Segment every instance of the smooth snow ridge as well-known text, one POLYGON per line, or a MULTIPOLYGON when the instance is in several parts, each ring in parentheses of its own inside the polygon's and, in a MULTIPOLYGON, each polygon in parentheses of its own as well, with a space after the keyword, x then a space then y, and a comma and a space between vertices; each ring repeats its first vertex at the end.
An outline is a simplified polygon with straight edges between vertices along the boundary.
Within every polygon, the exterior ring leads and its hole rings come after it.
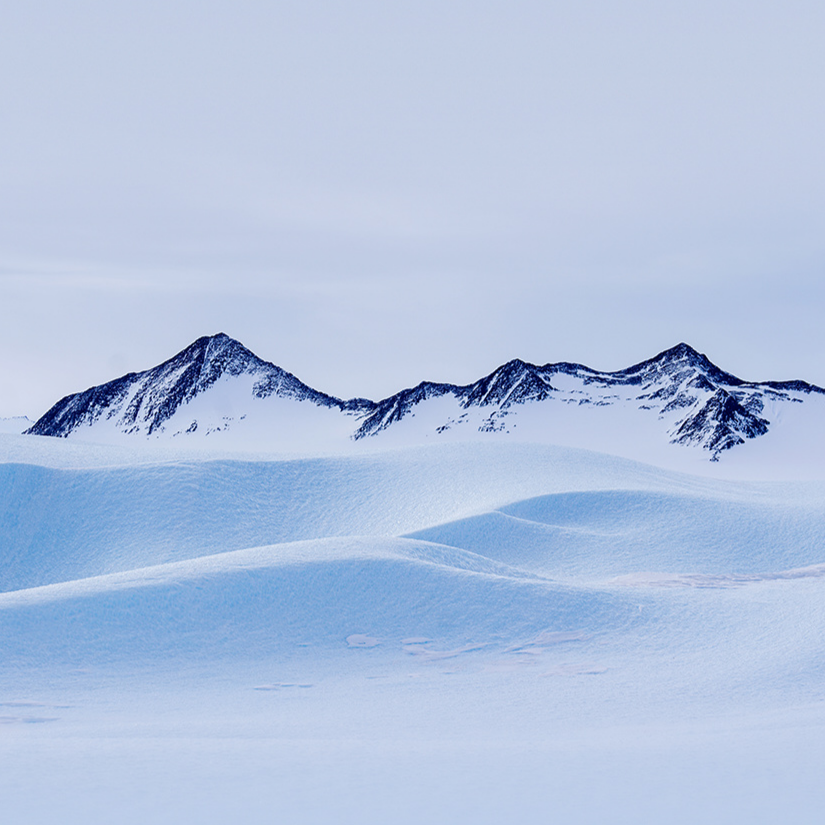
POLYGON ((470 553, 419 541, 353 537, 276 545, 0 595, 0 626, 8 643, 4 647, 4 660, 70 662, 80 657, 100 662, 152 660, 162 657, 253 659, 288 654, 299 642, 337 651, 348 638, 367 628, 376 634, 375 641, 400 647, 407 639, 436 639, 450 645, 502 645, 532 638, 549 627, 569 632, 608 632, 637 621, 637 596, 626 592, 601 592, 553 582, 470 553), (53 627, 71 627, 71 645, 53 627))
POLYGON ((4 536, 0 565, 0 591, 31 587, 275 543, 353 535, 412 536, 491 555, 503 563, 530 567, 524 553, 540 553, 545 566, 536 572, 567 578, 577 569, 603 570, 605 575, 650 569, 646 561, 673 559, 679 572, 747 572, 816 563, 822 518, 814 483, 786 488, 694 478, 599 454, 549 446, 499 443, 467 444, 458 443, 354 456, 284 460, 195 460, 76 469, 13 463, 0 464, 0 535, 4 536))

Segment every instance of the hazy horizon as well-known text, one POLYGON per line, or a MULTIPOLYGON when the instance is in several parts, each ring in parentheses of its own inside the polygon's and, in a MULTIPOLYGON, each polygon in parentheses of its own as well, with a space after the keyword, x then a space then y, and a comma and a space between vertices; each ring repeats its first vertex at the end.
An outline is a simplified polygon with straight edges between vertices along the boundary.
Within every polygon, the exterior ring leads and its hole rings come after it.
POLYGON ((420 3, 408 8, 376 3, 149 2, 130 8, 89 0, 68 5, 46 0, 8 10, 0 38, 2 132, 0 160, 0 415, 40 415, 60 397, 163 361, 201 335, 224 331, 309 384, 341 397, 383 397, 425 379, 466 384, 514 357, 537 363, 573 360, 601 370, 621 369, 685 340, 724 369, 749 380, 803 380, 825 386, 822 265, 825 258, 825 162, 822 155, 825 9, 811 2, 770 5, 702 2, 674 9, 647 2, 563 4, 420 3))

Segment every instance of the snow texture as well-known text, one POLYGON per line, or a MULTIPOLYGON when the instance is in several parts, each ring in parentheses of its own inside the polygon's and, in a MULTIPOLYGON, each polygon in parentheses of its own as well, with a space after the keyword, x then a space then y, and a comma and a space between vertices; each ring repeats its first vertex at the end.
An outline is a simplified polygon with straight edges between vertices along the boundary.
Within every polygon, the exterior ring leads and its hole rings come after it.
POLYGON ((101 392, 63 401, 50 420, 72 428, 67 439, 0 433, 0 796, 4 823, 342 823, 603 823, 819 823, 825 803, 825 652, 825 481, 808 456, 821 393, 806 385, 745 384, 684 347, 620 373, 600 374, 572 364, 534 368, 516 361, 471 388, 426 389, 372 418, 381 405, 336 400, 316 392, 227 339, 202 339, 181 358, 101 392), (729 452, 733 461, 697 461, 691 474, 600 452, 491 434, 406 445, 402 428, 435 422, 456 405, 477 423, 497 413, 528 428, 531 413, 554 406, 666 423, 671 439, 697 439, 698 455, 729 452), (169 437, 222 383, 241 382, 262 403, 290 404, 347 422, 382 425, 344 451, 288 456, 225 438, 190 450, 192 434, 169 437), (106 426, 112 443, 79 438, 106 426), (799 411, 810 428, 782 428, 799 411), (606 403, 566 404, 580 392, 606 403), (726 451, 722 444, 739 437, 747 443, 726 451))

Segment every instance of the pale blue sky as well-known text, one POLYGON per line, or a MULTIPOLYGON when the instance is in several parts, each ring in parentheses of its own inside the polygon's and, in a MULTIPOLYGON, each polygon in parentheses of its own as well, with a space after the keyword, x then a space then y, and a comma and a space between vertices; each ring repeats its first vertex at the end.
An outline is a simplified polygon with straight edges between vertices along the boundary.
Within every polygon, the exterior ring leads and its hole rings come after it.
POLYGON ((383 396, 423 379, 470 382, 513 356, 535 361, 577 360, 602 369, 620 368, 685 339, 730 371, 755 379, 803 378, 825 385, 825 152, 825 6, 815 2, 517 2, 211 2, 32 1, 5 9, 0 36, 0 415, 39 415, 59 396, 159 362, 202 334, 224 331, 321 390, 344 396, 383 396))

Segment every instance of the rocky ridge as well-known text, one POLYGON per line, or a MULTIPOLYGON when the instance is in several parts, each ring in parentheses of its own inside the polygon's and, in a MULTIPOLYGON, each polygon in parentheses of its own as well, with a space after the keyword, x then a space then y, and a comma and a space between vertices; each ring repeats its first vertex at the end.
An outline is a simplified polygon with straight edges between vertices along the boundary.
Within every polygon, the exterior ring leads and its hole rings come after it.
POLYGON ((125 435, 156 436, 196 432, 200 423, 194 419, 183 431, 179 422, 168 432, 173 418, 196 399, 213 390, 217 384, 244 378, 251 385, 248 403, 276 398, 323 408, 353 418, 351 439, 376 438, 431 406, 439 398, 457 411, 437 420, 428 435, 438 435, 458 427, 483 433, 509 432, 520 412, 539 404, 630 408, 656 421, 672 444, 702 448, 713 461, 728 450, 767 433, 771 424, 766 408, 777 403, 802 403, 810 394, 825 395, 825 390, 801 381, 777 382, 746 382, 718 368, 704 355, 682 343, 632 367, 614 372, 601 372, 579 364, 564 362, 540 366, 514 359, 469 386, 426 382, 377 402, 364 399, 343 400, 312 389, 281 368, 263 360, 224 333, 199 339, 165 363, 144 372, 133 373, 60 400, 26 432, 31 434, 64 437, 95 427, 103 420, 125 435))

